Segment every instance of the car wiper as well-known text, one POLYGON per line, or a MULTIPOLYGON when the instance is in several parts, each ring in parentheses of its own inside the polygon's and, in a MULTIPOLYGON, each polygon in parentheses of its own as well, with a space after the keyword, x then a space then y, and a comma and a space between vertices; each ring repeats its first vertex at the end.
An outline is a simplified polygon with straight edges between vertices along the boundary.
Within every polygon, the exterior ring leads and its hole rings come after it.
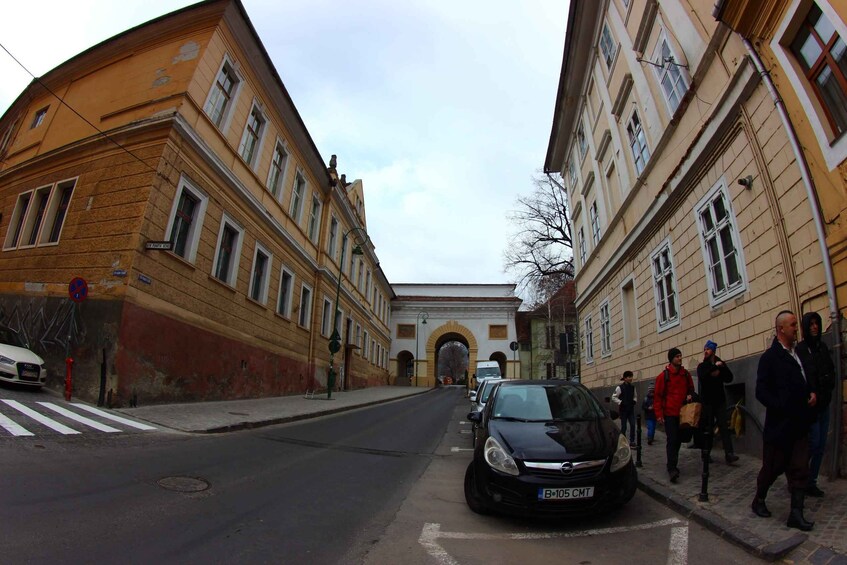
POLYGON ((495 416, 494 419, 510 421, 524 422, 528 422, 529 420, 521 418, 514 417, 508 416, 495 416))

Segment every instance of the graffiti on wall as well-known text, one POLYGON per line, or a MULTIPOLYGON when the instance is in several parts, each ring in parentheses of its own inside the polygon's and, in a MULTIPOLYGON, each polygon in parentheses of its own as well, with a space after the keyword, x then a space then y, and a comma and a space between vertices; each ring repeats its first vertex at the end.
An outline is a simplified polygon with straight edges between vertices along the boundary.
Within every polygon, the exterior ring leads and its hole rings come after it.
POLYGON ((0 323, 17 331, 29 344, 31 349, 38 353, 51 353, 65 355, 75 345, 82 341, 84 330, 81 324, 77 304, 69 300, 57 301, 42 299, 31 299, 26 302, 19 300, 11 304, 0 304, 0 323))

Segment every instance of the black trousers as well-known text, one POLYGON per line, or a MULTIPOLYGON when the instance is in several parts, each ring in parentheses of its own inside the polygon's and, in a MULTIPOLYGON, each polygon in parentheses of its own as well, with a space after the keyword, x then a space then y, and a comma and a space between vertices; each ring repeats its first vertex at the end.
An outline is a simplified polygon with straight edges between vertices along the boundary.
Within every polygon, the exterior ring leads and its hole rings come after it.
MULTIPOLYGON (((726 409, 723 404, 703 404, 700 426, 702 432, 711 434, 707 437, 711 438, 716 422, 720 433, 723 447, 725 454, 729 454, 734 453, 732 438, 725 415, 726 409)), ((711 450, 712 444, 705 447, 711 450)))
POLYGON ((757 478, 757 496, 764 499, 768 490, 779 476, 785 473, 790 490, 801 490, 806 488, 808 482, 809 440, 807 433, 792 443, 781 444, 763 443, 763 456, 762 467, 757 478))
POLYGON ((681 444, 680 437, 680 420, 679 416, 665 416, 664 421, 664 425, 667 438, 666 448, 667 464, 667 469, 669 473, 678 467, 679 452, 681 444))

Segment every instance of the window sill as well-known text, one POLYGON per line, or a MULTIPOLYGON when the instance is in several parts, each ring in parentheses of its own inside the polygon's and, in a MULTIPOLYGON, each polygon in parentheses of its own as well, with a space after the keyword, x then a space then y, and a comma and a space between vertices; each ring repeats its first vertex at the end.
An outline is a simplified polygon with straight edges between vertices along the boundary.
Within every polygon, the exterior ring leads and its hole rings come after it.
POLYGON ((249 296, 247 296, 247 302, 252 304, 263 309, 267 309, 267 302, 262 302, 255 299, 249 296))
POLYGON ((187 267, 195 271, 196 266, 185 258, 179 255, 172 251, 169 251, 162 254, 164 256, 169 257, 187 267))
POLYGON ((209 280, 215 283, 225 289, 233 293, 236 293, 236 288, 232 286, 228 283, 219 279, 210 273, 208 276, 209 280))

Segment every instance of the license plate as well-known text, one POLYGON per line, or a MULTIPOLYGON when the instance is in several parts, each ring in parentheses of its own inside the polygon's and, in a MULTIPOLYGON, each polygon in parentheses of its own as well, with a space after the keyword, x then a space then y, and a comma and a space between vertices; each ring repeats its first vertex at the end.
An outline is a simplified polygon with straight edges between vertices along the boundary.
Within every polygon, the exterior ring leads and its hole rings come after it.
POLYGON ((538 488, 538 500, 558 500, 583 499, 592 497, 594 493, 594 489, 593 485, 588 487, 554 488, 538 488))
POLYGON ((21 373, 22 378, 37 379, 39 376, 38 372, 32 371, 25 370, 21 371, 21 373))

